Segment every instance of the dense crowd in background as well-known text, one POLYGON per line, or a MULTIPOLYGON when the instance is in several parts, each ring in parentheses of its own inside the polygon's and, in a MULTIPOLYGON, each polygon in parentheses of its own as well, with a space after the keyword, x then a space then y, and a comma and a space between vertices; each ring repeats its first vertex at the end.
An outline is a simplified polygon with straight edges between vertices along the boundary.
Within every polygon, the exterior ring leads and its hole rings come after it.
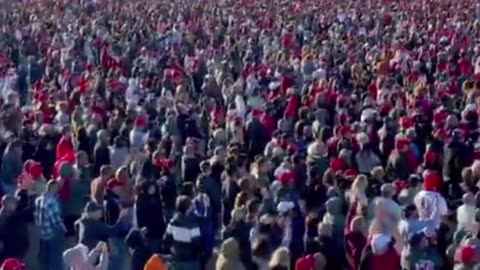
POLYGON ((0 212, 0 269, 5 270, 374 270, 480 270, 480 2, 473 0, 276 0, 15 0, 0 0, 0 188, 2 197, 0 212))

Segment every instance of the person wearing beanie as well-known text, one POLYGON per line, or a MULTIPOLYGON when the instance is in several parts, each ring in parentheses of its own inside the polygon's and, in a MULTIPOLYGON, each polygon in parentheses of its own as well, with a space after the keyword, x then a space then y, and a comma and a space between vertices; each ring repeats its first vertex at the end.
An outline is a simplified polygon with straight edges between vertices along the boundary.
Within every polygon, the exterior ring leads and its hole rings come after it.
POLYGON ((420 220, 431 220, 435 228, 439 227, 442 220, 448 213, 448 209, 446 201, 442 195, 438 191, 440 183, 440 178, 436 172, 427 172, 424 176, 423 188, 414 198, 414 204, 417 208, 420 220))

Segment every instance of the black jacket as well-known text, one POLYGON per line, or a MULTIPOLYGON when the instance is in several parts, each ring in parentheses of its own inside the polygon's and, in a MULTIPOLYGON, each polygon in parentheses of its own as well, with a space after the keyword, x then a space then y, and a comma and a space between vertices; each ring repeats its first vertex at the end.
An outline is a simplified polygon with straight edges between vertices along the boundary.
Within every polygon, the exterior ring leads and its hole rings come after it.
POLYGON ((98 175, 100 171, 101 166, 110 164, 110 151, 107 145, 103 145, 98 143, 95 146, 93 157, 94 163, 95 173, 98 175))
POLYGON ((142 186, 142 190, 137 199, 136 204, 136 214, 138 226, 139 228, 147 227, 147 234, 149 238, 157 239, 162 237, 164 233, 165 229, 165 222, 163 218, 163 207, 157 185, 154 183, 147 183, 142 186), (152 187, 155 188, 155 193, 152 195, 148 194, 148 189, 152 187))
POLYGON ((166 231, 164 238, 164 245, 166 250, 172 251, 172 259, 175 261, 181 261, 186 262, 199 260, 199 256, 202 252, 202 246, 200 228, 198 223, 192 217, 179 214, 176 214, 168 225, 166 231))
POLYGON ((22 258, 26 253, 29 247, 28 227, 27 224, 28 224, 24 211, 18 210, 13 213, 7 213, 0 209, 0 242, 2 243, 2 247, 0 250, 0 261, 2 261, 6 258, 12 257, 15 258, 22 258))
POLYGON ((146 245, 146 242, 140 231, 136 229, 132 229, 128 234, 126 238, 126 243, 128 247, 132 250, 131 259, 131 270, 143 270, 146 263, 150 258, 153 254, 152 250, 146 245))

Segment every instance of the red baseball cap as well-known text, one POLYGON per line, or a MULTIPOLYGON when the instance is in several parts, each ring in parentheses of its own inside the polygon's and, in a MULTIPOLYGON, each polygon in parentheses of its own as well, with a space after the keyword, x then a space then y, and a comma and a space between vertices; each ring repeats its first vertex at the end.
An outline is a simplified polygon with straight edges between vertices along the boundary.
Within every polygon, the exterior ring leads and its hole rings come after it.
POLYGON ((2 270, 21 270, 25 269, 25 264, 14 258, 7 258, 3 263, 1 267, 2 270))

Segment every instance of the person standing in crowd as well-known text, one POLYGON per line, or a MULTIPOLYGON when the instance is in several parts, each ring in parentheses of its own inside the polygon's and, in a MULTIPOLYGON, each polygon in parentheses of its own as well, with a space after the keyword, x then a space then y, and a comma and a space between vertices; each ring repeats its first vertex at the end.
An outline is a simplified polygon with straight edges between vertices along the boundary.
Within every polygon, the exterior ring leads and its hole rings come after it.
POLYGON ((63 263, 62 256, 64 241, 64 234, 68 231, 64 223, 60 204, 56 194, 59 190, 60 185, 57 181, 51 180, 47 183, 47 191, 37 198, 35 202, 35 223, 40 229, 40 262, 42 269, 55 270, 59 270, 63 269, 63 263))
POLYGON ((230 238, 223 241, 220 251, 220 254, 217 259, 215 269, 218 270, 243 270, 248 269, 241 262, 239 252, 240 252, 238 243, 234 238, 230 238))
POLYGON ((164 244, 166 248, 172 252, 172 261, 174 269, 183 270, 201 270, 200 259, 198 254, 202 254, 201 237, 200 228, 196 221, 191 217, 192 205, 191 199, 183 195, 182 195, 177 198, 176 205, 176 213, 168 225, 164 237, 164 244))
POLYGON ((150 243, 150 245, 155 252, 160 252, 162 244, 162 240, 166 227, 166 223, 164 219, 163 205, 158 185, 153 182, 143 182, 139 193, 135 203, 135 207, 137 224, 138 228, 146 228, 147 239, 150 243), (151 214, 155 212, 155 216, 151 214))
POLYGON ((97 134, 97 142, 95 145, 93 155, 93 159, 94 169, 96 174, 100 173, 101 167, 105 165, 110 165, 110 151, 108 147, 109 147, 109 139, 108 134, 106 130, 100 130, 97 134))
POLYGON ((4 152, 2 159, 1 177, 3 193, 11 193, 15 191, 15 185, 16 185, 15 181, 22 172, 22 167, 23 163, 21 158, 22 154, 22 144, 20 140, 12 140, 7 146, 4 152))
POLYGON ((0 240, 1 246, 0 257, 0 261, 3 261, 7 258, 15 258, 20 259, 24 257, 27 253, 29 246, 28 221, 28 212, 30 209, 21 208, 22 206, 18 204, 17 198, 12 195, 8 194, 3 196, 1 200, 0 217, 0 240))
POLYGON ((63 254, 63 260, 67 269, 72 270, 107 270, 109 261, 108 254, 108 248, 106 242, 100 242, 92 249, 90 249, 86 246, 80 243, 75 246, 71 248, 66 250, 63 254))
POLYGON ((101 167, 100 172, 100 176, 94 179, 91 183, 91 189, 90 187, 91 195, 91 200, 95 202, 100 205, 103 205, 103 202, 106 191, 107 185, 107 183, 113 175, 113 170, 110 166, 106 165, 101 167))

